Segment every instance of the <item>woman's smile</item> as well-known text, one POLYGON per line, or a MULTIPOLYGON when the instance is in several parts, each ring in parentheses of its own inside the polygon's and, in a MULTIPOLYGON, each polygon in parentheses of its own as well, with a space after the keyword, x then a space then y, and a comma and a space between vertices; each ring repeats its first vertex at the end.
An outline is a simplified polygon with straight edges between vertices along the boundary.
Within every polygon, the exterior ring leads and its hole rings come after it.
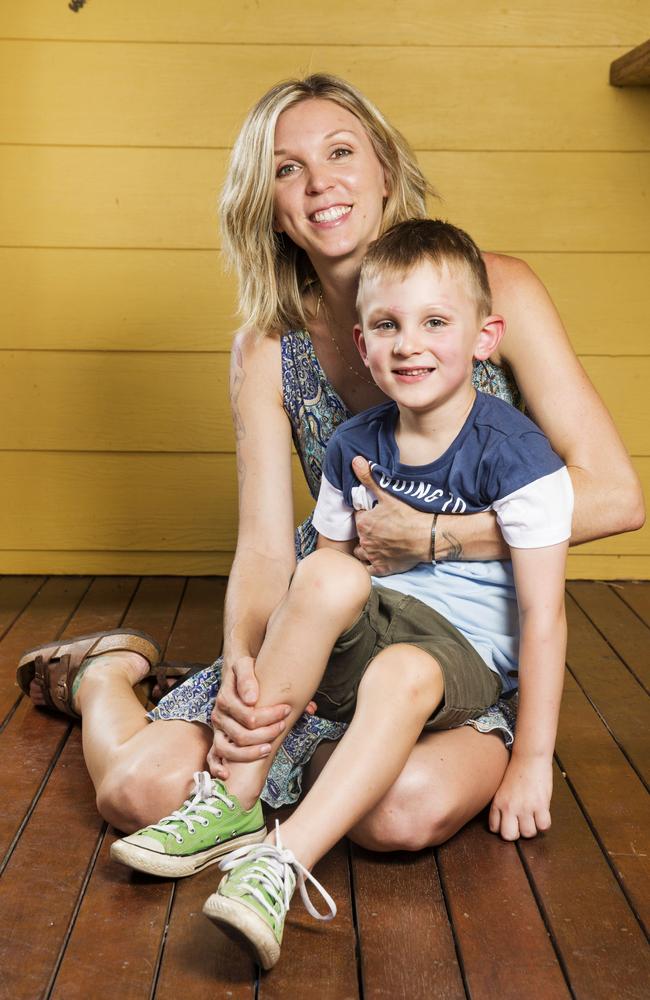
POLYGON ((324 209, 320 209, 312 213, 309 217, 311 222, 323 225, 334 225, 340 222, 349 215, 352 210, 352 205, 336 205, 324 209))

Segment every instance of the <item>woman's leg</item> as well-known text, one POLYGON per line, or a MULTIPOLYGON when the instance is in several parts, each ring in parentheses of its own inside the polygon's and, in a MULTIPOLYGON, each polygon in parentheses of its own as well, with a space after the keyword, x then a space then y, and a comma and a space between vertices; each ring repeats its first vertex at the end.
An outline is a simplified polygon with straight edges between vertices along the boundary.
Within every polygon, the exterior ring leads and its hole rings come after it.
POLYGON ((137 653, 111 652, 92 658, 81 674, 74 698, 75 709, 82 715, 82 739, 85 762, 96 791, 98 809, 102 816, 120 830, 131 832, 158 819, 178 807, 189 791, 194 771, 203 769, 211 742, 211 732, 207 726, 183 721, 148 722, 145 711, 132 688, 150 670, 147 661, 137 653))
MULTIPOLYGON (((421 735, 398 778, 384 796, 347 835, 356 843, 373 851, 417 850, 445 842, 489 803, 499 787, 509 761, 509 753, 499 735, 495 733, 480 733, 468 725, 451 730, 425 733, 421 735)), ((314 783, 334 749, 330 744, 322 744, 314 757, 308 771, 308 788, 314 783)))
MULTIPOLYGON (((212 744, 212 732, 206 725, 179 720, 150 722, 132 687, 149 671, 148 662, 137 653, 114 652, 94 657, 82 672, 74 704, 82 719, 82 740, 86 764, 96 791, 98 809, 103 817, 127 834, 154 822, 178 807, 190 790, 193 772, 205 769, 208 752, 212 744)), ((302 601, 304 615, 299 611, 296 636, 285 637, 281 608, 276 615, 275 639, 266 645, 266 654, 257 658, 264 674, 264 661, 276 661, 282 668, 272 681, 270 673, 259 704, 274 704, 279 700, 288 701, 287 666, 295 660, 294 699, 297 707, 287 721, 290 726, 301 713, 312 692, 303 697, 302 688, 311 684, 304 675, 304 649, 320 648, 322 662, 317 664, 317 677, 321 675, 338 634, 360 613, 371 585, 367 573, 349 557, 325 549, 300 563, 293 595, 302 601), (341 583, 342 560, 345 560, 345 582, 341 583)), ((231 765, 231 771, 241 771, 240 780, 232 777, 234 795, 240 788, 243 800, 259 780, 254 765, 231 765)), ((271 753, 260 769, 262 785, 273 757, 271 753)), ((284 732, 275 742, 273 753, 283 738, 284 732)))

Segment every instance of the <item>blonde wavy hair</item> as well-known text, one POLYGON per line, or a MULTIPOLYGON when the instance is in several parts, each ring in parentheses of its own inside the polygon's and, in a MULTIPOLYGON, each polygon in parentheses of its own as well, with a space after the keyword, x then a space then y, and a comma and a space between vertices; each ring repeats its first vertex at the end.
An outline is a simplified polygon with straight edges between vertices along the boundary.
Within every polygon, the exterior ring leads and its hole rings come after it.
POLYGON ((277 234, 273 228, 275 171, 274 166, 274 135, 278 118, 284 110, 302 101, 315 98, 330 100, 355 115, 364 126, 377 156, 385 171, 388 191, 385 202, 381 232, 404 219, 426 217, 425 195, 435 193, 423 175, 406 140, 368 99, 347 82, 329 74, 314 74, 304 79, 281 82, 268 91, 249 112, 233 148, 220 202, 222 247, 227 265, 236 272, 239 284, 239 311, 244 326, 257 329, 261 335, 275 330, 303 328, 308 322, 303 300, 304 293, 317 279, 309 258, 286 234, 277 234))

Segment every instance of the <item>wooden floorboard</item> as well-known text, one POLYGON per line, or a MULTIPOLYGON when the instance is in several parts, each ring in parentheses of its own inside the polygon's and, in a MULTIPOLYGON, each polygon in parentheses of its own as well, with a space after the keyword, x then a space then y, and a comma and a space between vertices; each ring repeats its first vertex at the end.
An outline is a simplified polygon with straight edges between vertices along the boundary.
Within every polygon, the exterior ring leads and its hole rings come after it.
POLYGON ((650 980, 650 958, 642 932, 568 785, 558 770, 556 774, 552 809, 554 825, 544 836, 521 842, 518 847, 524 860, 538 901, 574 995, 579 1000, 609 1000, 613 997, 640 1000, 647 997, 650 980))
POLYGON ((646 692, 650 694, 650 628, 638 616, 617 594, 616 590, 604 583, 597 583, 586 581, 574 581, 567 586, 568 592, 589 619, 594 628, 598 631, 640 683, 644 685, 646 692))
POLYGON ((622 601, 628 605, 647 626, 650 626, 650 581, 629 581, 619 584, 611 584, 612 588, 622 601))
POLYGON ((463 1000, 465 991, 453 934, 433 849, 413 854, 378 854, 353 847, 353 876, 361 959, 361 970, 365 997, 408 997, 414 1000, 426 1000, 433 995, 441 1000, 463 1000))
POLYGON ((45 577, 36 577, 29 576, 25 577, 0 578, 0 638, 11 628, 16 619, 38 592, 45 581, 45 577))
POLYGON ((200 913, 204 900, 215 888, 220 874, 214 868, 178 883, 142 877, 110 862, 109 847, 117 834, 98 817, 82 757, 80 731, 72 721, 36 710, 14 685, 15 666, 21 651, 47 640, 121 625, 146 630, 161 643, 168 663, 209 664, 221 647, 224 579, 4 577, 0 583, 0 1000, 69 1000, 211 998, 270 1000, 292 996, 328 1000, 438 997, 444 1000, 519 1000, 523 996, 545 1000, 641 1000, 650 994, 650 961, 644 929, 650 921, 650 807, 647 793, 650 584, 575 582, 568 585, 569 644, 567 676, 557 743, 552 830, 533 840, 509 845, 489 834, 483 813, 443 847, 414 854, 375 855, 342 842, 319 864, 316 874, 336 900, 340 912, 332 923, 314 923, 296 896, 289 915, 281 960, 272 972, 263 974, 200 913))
MULTIPOLYGON (((151 995, 157 977, 174 886, 167 881, 142 878, 111 862, 109 855, 110 844, 117 834, 110 830, 103 843, 79 904, 78 913, 71 929, 65 955, 55 979, 52 996, 65 1000, 69 997, 92 997, 96 1000, 107 1000, 116 996, 131 1000, 140 1000, 151 995), (94 965, 87 957, 96 950, 92 943, 99 940, 99 962, 104 967, 111 965, 111 976, 97 982, 94 965)), ((127 627, 146 629, 165 650, 178 614, 186 583, 182 578, 160 578, 142 579, 120 622, 127 627)))
POLYGON ((641 780, 631 767, 604 724, 572 677, 568 675, 566 680, 556 750, 557 759, 574 795, 596 836, 631 906, 639 916, 646 928, 650 927, 650 800, 641 780))
POLYGON ((25 649, 39 645, 60 635, 91 583, 89 578, 74 577, 49 579, 0 641, 0 720, 6 720, 7 713, 15 706, 20 696, 15 680, 16 665, 20 655, 25 649))
POLYGON ((533 996, 553 1000, 568 1000, 570 995, 515 844, 501 841, 487 832, 485 815, 474 820, 449 842, 438 849, 439 864, 446 896, 469 993, 473 1000, 488 1000, 495 997, 514 997, 533 996))
POLYGON ((634 768, 647 784, 650 777, 650 703, 638 681, 572 598, 567 596, 567 617, 569 629, 567 656, 568 669, 606 723, 610 731, 634 768))

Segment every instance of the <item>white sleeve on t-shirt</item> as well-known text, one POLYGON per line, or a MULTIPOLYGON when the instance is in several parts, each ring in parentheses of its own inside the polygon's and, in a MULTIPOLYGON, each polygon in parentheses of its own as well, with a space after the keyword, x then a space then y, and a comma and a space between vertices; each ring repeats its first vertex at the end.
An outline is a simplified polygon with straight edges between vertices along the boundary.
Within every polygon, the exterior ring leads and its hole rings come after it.
POLYGON ((564 467, 535 481, 494 502, 491 507, 496 513, 498 523, 507 544, 517 548, 534 548, 555 545, 570 538, 573 507, 573 489, 568 470, 564 467))
POLYGON ((317 531, 325 537, 335 541, 346 541, 357 537, 357 532, 354 517, 354 510, 346 504, 342 491, 333 486, 323 474, 321 480, 319 495, 312 519, 313 524, 317 531))

